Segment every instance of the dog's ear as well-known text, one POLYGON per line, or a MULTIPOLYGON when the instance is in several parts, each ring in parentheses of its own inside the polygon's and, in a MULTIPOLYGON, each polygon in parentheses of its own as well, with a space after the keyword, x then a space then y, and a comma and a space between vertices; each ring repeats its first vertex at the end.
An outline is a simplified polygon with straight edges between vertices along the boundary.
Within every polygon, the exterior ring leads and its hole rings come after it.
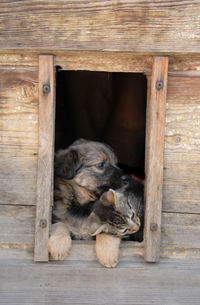
POLYGON ((67 180, 73 179, 76 173, 76 170, 79 159, 79 156, 77 151, 73 149, 69 149, 71 150, 62 150, 57 153, 55 157, 55 169, 54 169, 56 177, 57 176, 63 178, 67 180))
POLYGON ((100 198, 101 203, 105 206, 109 206, 115 209, 116 211, 117 207, 117 198, 116 193, 113 189, 109 189, 106 193, 105 191, 100 198))
POLYGON ((80 138, 74 142, 73 145, 74 146, 75 145, 84 144, 89 142, 90 141, 83 138, 80 138))

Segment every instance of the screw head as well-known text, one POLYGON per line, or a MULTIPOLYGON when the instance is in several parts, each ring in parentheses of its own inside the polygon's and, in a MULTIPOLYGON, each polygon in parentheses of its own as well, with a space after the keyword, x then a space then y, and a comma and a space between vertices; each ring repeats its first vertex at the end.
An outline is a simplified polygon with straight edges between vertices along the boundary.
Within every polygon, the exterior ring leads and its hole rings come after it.
POLYGON ((156 82, 156 88, 157 90, 161 90, 163 87, 163 81, 160 80, 156 82))
POLYGON ((41 219, 39 223, 39 226, 42 228, 46 228, 47 224, 47 220, 45 219, 41 219))
POLYGON ((48 84, 44 84, 43 87, 43 94, 46 94, 50 92, 50 85, 48 84))
POLYGON ((155 223, 151 223, 150 226, 150 230, 153 232, 157 231, 158 227, 159 226, 155 223))

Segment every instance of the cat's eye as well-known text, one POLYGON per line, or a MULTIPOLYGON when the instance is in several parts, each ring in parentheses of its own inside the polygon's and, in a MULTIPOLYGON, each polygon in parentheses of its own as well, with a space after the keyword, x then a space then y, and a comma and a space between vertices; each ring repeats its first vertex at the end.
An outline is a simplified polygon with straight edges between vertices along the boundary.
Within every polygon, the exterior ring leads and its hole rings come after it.
POLYGON ((104 162, 100 162, 96 164, 96 167, 100 169, 103 169, 105 165, 105 163, 104 162))
POLYGON ((128 229, 124 229, 126 230, 122 231, 122 235, 123 234, 127 233, 128 229))

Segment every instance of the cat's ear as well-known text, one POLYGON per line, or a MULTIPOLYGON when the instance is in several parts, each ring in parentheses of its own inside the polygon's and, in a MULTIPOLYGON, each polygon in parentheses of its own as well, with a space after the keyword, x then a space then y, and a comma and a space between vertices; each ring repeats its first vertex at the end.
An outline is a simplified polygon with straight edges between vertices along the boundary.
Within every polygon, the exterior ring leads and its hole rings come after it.
POLYGON ((115 208, 113 209, 117 209, 117 198, 116 193, 113 189, 109 189, 107 192, 103 193, 101 197, 100 196, 100 200, 104 206, 109 206, 115 208))
POLYGON ((96 236, 96 235, 101 233, 104 232, 104 234, 107 230, 106 231, 107 226, 106 224, 102 224, 102 223, 99 217, 93 212, 89 215, 88 220, 88 229, 91 236, 96 236))

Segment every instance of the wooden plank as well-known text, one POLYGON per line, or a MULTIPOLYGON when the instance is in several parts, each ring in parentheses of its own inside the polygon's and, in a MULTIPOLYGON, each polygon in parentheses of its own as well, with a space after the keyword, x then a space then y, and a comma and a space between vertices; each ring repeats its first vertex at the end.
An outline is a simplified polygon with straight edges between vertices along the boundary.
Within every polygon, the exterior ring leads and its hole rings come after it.
POLYGON ((193 305, 199 305, 200 292, 199 288, 200 282, 200 261, 191 261, 185 260, 181 261, 173 260, 166 260, 162 261, 158 264, 146 264, 141 261, 137 262, 129 268, 126 263, 121 263, 118 268, 108 269, 85 262, 70 262, 64 265, 61 261, 47 264, 35 264, 29 261, 1 260, 0 263, 1 276, 0 283, 1 295, 0 304, 4 304, 21 305, 25 304, 34 305, 46 304, 50 305, 59 304, 94 304, 101 305, 112 304, 123 305, 127 304, 134 305, 148 305, 151 299, 151 304, 158 305, 190 304, 193 305))
POLYGON ((93 1, 81 1, 77 0, 69 1, 54 0, 38 1, 29 0, 25 1, 10 0, 9 3, 6 1, 0 1, 0 21, 1 25, 0 36, 0 44, 2 49, 36 49, 57 50, 61 49, 66 50, 105 50, 122 51, 145 52, 199 52, 199 34, 198 29, 200 10, 200 3, 196 0, 180 1, 164 0, 157 2, 149 0, 144 2, 136 0, 131 1, 127 0, 116 2, 115 0, 93 1))
POLYGON ((22 245, 29 244, 29 245, 34 243, 34 234, 35 212, 35 207, 30 206, 4 205, 0 205, 0 244, 20 244, 22 245))
MULTIPOLYGON (((153 55, 147 55, 130 52, 126 52, 84 51, 68 51, 54 50, 54 64, 60 66, 65 70, 80 70, 103 71, 135 72, 140 73, 148 72, 152 71, 153 55)), ((38 55, 42 53, 42 51, 34 51, 28 50, 24 51, 16 50, 7 50, 7 51, 0 49, 0 69, 10 69, 11 72, 13 68, 18 71, 22 68, 31 68, 38 69, 38 55)), ((191 54, 187 55, 179 54, 177 55, 169 54, 169 64, 168 69, 169 73, 178 74, 182 74, 190 76, 200 74, 200 54, 191 54)))
POLYGON ((166 112, 165 148, 164 157, 164 170, 163 193, 163 207, 164 211, 192 213, 200 213, 200 206, 199 202, 200 194, 200 166, 200 147, 199 143, 200 133, 200 106, 199 102, 200 98, 200 78, 176 77, 169 76, 166 112))
MULTIPOLYGON (((161 251, 162 257, 178 257, 182 258, 185 254, 183 253, 188 253, 192 256, 200 258, 200 214, 162 213, 162 218, 161 251)), ((0 205, 0 246, 4 246, 10 248, 18 247, 19 248, 33 247, 34 241, 35 207, 36 206, 0 205)), ((74 241, 73 248, 71 255, 66 259, 77 260, 96 260, 94 251, 93 242, 74 241)), ((121 259, 130 260, 132 256, 134 257, 138 256, 142 258, 143 256, 143 244, 130 242, 122 242, 121 259)))
POLYGON ((162 204, 162 190, 163 168, 164 137, 165 129, 165 109, 167 89, 168 59, 167 57, 154 57, 154 60, 151 79, 150 90, 148 94, 147 107, 146 132, 145 162, 145 225, 144 229, 145 251, 144 255, 146 261, 153 262, 158 261, 159 257, 160 245, 161 214, 162 204))
MULTIPOLYGON (((90 267, 95 265, 98 266, 98 261, 97 261, 94 249, 95 249, 94 242, 84 241, 73 241, 72 249, 69 256, 62 263, 62 265, 68 265, 69 261, 75 261, 79 263, 81 261, 86 264, 90 267)), ((33 259, 34 248, 33 244, 0 243, 0 260, 7 259, 12 259, 21 261, 25 259, 32 261, 33 259)), ((140 261, 144 262, 143 257, 144 249, 142 244, 132 242, 122 241, 120 248, 120 264, 123 262, 132 267, 136 262, 140 261)), ((181 260, 185 259, 189 260, 200 259, 200 248, 180 248, 168 246, 161 246, 160 257, 162 259, 176 259, 181 260)), ((51 257, 50 259, 52 262, 53 260, 51 257)))
POLYGON ((48 251, 46 246, 49 235, 51 216, 51 207, 53 203, 53 184, 52 182, 54 161, 54 142, 55 108, 55 78, 53 56, 51 55, 41 55, 39 58, 39 137, 38 160, 37 187, 37 195, 36 218, 35 241, 35 250, 34 257, 35 261, 48 261, 48 251))
POLYGON ((152 56, 141 56, 131 53, 125 53, 103 52, 91 52, 86 51, 82 52, 67 52, 67 55, 60 56, 59 53, 55 60, 56 64, 60 66, 64 70, 78 70, 97 71, 120 72, 128 72, 143 73, 150 70, 152 66, 152 62, 153 60, 152 56))
POLYGON ((25 205, 36 205, 36 178, 37 160, 37 156, 27 157, 15 157, 5 156, 0 159, 0 204, 4 204, 6 205, 10 204, 25 205))
POLYGON ((8 70, 4 68, 1 70, 0 77, 0 131, 1 135, 0 148, 0 204, 26 204, 31 205, 35 204, 36 196, 36 180, 37 158, 38 132, 38 87, 37 72, 30 69, 8 70))
POLYGON ((0 128, 1 136, 0 149, 2 157, 7 158, 10 156, 19 156, 23 157, 28 156, 32 156, 37 153, 38 135, 38 87, 37 72, 30 69, 11 70, 2 69, 0 75, 0 100, 1 104, 0 113, 0 128))
POLYGON ((161 230, 162 231, 161 236, 161 245, 167 247, 173 246, 181 248, 200 248, 200 242, 197 241, 200 233, 200 227, 199 229, 200 223, 200 215, 198 214, 164 213, 162 213, 162 220, 163 224, 161 230))

